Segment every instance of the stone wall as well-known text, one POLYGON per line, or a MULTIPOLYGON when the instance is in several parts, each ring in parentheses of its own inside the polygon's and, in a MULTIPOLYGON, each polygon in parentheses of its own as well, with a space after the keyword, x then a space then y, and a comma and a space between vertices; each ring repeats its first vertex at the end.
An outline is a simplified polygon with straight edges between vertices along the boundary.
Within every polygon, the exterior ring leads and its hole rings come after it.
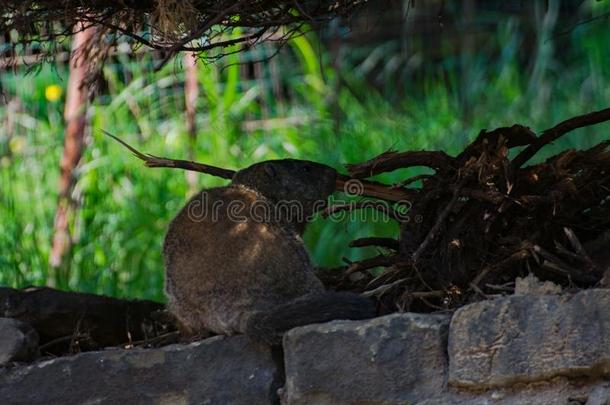
MULTIPOLYGON (((108 403, 150 404, 298 404, 566 404, 609 405, 610 398, 610 289, 593 289, 572 294, 514 295, 476 303, 461 308, 453 314, 394 314, 366 321, 338 321, 293 329, 285 337, 282 350, 253 344, 244 337, 216 337, 187 345, 174 345, 159 349, 107 350, 54 359, 23 366, 6 366, 0 373, 0 399, 3 404, 108 403)), ((8 339, 0 334, 0 344, 8 339)))

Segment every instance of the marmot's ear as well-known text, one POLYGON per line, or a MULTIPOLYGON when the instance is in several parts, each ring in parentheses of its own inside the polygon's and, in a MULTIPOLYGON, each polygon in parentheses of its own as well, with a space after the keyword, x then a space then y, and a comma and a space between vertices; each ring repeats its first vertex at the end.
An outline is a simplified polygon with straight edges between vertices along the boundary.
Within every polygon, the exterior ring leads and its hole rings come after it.
POLYGON ((276 175, 276 170, 274 166, 270 163, 266 163, 265 165, 264 163, 264 168, 265 172, 269 177, 274 178, 276 175))

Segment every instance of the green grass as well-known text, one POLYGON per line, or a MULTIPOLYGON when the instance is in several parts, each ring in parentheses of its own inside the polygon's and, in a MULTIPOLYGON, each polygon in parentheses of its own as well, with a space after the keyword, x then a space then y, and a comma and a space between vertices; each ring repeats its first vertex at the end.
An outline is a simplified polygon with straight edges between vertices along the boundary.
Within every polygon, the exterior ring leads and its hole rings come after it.
MULTIPOLYGON (((569 49, 569 57, 556 58, 552 52, 541 52, 534 84, 528 68, 517 63, 519 28, 508 21, 494 40, 501 52, 478 53, 469 62, 468 83, 465 87, 455 61, 422 68, 424 80, 406 85, 408 97, 378 92, 362 80, 361 65, 345 63, 341 76, 347 85, 337 86, 338 72, 333 72, 311 37, 294 40, 271 64, 265 63, 263 80, 244 80, 235 55, 221 63, 199 67, 200 96, 198 100, 196 160, 228 168, 242 168, 256 161, 285 157, 315 160, 340 168, 342 164, 366 160, 388 149, 442 149, 455 154, 482 129, 522 123, 538 131, 574 115, 610 106, 610 56, 607 51, 610 29, 606 24, 583 26, 562 40, 562 47, 569 49), (245 121, 265 120, 269 128, 244 131, 245 121), (290 90, 287 98, 277 99, 273 89, 278 85, 290 90), (465 112, 463 97, 467 97, 470 110, 465 112), (334 119, 340 110, 340 122, 334 119)), ((68 267, 58 281, 59 288, 141 298, 163 299, 162 239, 169 221, 184 203, 189 192, 185 172, 168 169, 148 169, 116 143, 101 134, 100 128, 116 134, 141 150, 158 155, 179 158, 188 157, 182 86, 184 74, 178 63, 169 65, 159 73, 151 73, 152 61, 145 54, 132 61, 123 56, 102 71, 109 87, 106 95, 97 98, 90 111, 91 123, 85 154, 78 169, 74 196, 80 205, 70 225, 74 240, 68 267)), ((56 83, 65 88, 68 74, 64 67, 45 67, 37 74, 1 73, 0 84, 7 100, 19 100, 18 113, 11 112, 5 104, 0 107, 0 285, 20 286, 45 284, 49 270, 48 260, 57 193, 58 167, 62 149, 62 103, 45 100, 45 87, 56 83), (8 140, 8 120, 15 122, 12 137, 8 140)), ((335 222, 318 218, 304 236, 317 265, 337 266, 343 257, 357 260, 373 252, 348 249, 350 239, 365 236, 395 236, 398 227, 392 223, 335 222)), ((584 148, 608 137, 608 124, 575 132, 546 150, 539 158, 568 147, 584 148)), ((198 174, 198 186, 209 187, 226 183, 218 179, 198 174)), ((405 170, 379 176, 381 181, 396 182, 405 176, 405 170)), ((396 78, 388 75, 387 84, 396 78)))

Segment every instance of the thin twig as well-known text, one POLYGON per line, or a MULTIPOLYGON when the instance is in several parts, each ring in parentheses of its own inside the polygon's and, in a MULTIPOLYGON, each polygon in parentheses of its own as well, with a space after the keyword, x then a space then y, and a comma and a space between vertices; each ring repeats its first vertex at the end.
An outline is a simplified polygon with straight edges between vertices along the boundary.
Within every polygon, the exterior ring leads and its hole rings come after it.
POLYGON ((375 201, 360 201, 358 202, 353 202, 342 204, 335 204, 325 208, 322 212, 322 216, 326 217, 345 211, 351 212, 357 210, 371 208, 376 210, 386 216, 399 222, 401 221, 400 213, 397 213, 394 208, 383 202, 375 201))
POLYGON ((567 35, 580 26, 602 19, 610 17, 610 12, 607 12, 600 15, 589 18, 578 22, 569 27, 563 31, 560 32, 545 40, 545 43, 559 37, 567 35))
POLYGON ((155 168, 163 167, 168 168, 176 168, 200 172, 227 179, 232 179, 232 178, 236 172, 234 170, 226 169, 191 161, 172 159, 160 157, 149 154, 144 154, 117 137, 102 129, 101 131, 106 135, 114 139, 132 152, 136 157, 145 162, 145 166, 155 168))
POLYGON ((505 268, 509 265, 516 262, 521 261, 530 256, 530 250, 531 246, 528 242, 524 242, 517 251, 501 261, 495 265, 491 265, 486 267, 481 271, 477 275, 470 284, 470 287, 474 289, 473 286, 477 287, 480 283, 489 273, 500 269, 505 268))
POLYGON ((405 187, 409 185, 418 181, 427 179, 433 177, 433 175, 431 174, 421 174, 409 178, 406 180, 402 181, 399 183, 392 185, 392 188, 400 188, 405 187))
POLYGON ((168 332, 155 337, 150 338, 132 342, 131 345, 133 347, 138 346, 151 345, 156 344, 160 342, 164 344, 178 341, 178 339, 180 336, 180 331, 171 331, 173 332, 168 332))
POLYGON ((388 267, 395 264, 395 256, 378 255, 378 256, 360 261, 351 263, 344 274, 347 275, 360 271, 362 271, 377 267, 388 267))
POLYGON ((362 238, 354 240, 349 243, 349 247, 356 247, 361 248, 359 247, 378 246, 388 248, 397 251, 399 248, 399 241, 393 238, 381 237, 368 237, 366 238, 362 238))
POLYGON ((346 192, 346 186, 351 182, 358 182, 359 191, 358 195, 382 199, 384 200, 407 203, 417 198, 419 194, 419 190, 407 190, 403 188, 398 188, 377 182, 353 178, 343 174, 337 174, 336 191, 346 192))
POLYGON ((361 294, 365 297, 371 297, 376 295, 380 297, 386 292, 392 288, 404 283, 409 280, 407 278, 403 278, 394 281, 388 284, 385 284, 375 288, 371 290, 365 291, 361 294))
POLYGON ((437 219, 434 225, 429 231, 425 238, 419 246, 412 256, 413 263, 417 263, 421 255, 430 244, 436 238, 437 234, 441 227, 444 222, 450 213, 458 199, 462 186, 465 182, 465 178, 460 181, 460 182, 454 191, 451 199, 445 207, 437 219))
MULTIPOLYGON (((72 342, 75 337, 72 333, 71 335, 63 336, 56 338, 45 343, 39 347, 40 352, 43 352, 50 347, 54 346, 61 343, 72 342)), ((76 339, 82 339, 89 338, 89 336, 85 334, 80 335, 76 336, 76 339)))
POLYGON ((216 24, 220 23, 224 19, 229 20, 230 14, 239 8, 243 4, 247 2, 247 0, 241 0, 234 3, 226 9, 222 10, 203 24, 203 25, 186 36, 168 49, 165 56, 155 68, 154 70, 158 71, 185 45, 194 40, 203 36, 206 31, 216 24))

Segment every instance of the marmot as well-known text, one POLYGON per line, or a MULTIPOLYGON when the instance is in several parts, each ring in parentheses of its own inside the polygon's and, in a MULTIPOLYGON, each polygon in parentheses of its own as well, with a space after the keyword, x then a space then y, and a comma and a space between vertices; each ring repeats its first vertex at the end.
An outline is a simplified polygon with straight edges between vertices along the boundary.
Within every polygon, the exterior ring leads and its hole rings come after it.
POLYGON ((228 186, 204 190, 189 201, 171 223, 165 239, 163 251, 166 271, 166 293, 168 297, 168 307, 178 320, 182 331, 195 336, 207 331, 228 335, 244 333, 256 340, 278 345, 283 333, 293 327, 339 319, 366 319, 375 316, 375 308, 372 301, 353 293, 326 292, 320 280, 315 276, 311 262, 301 237, 306 223, 317 209, 322 208, 330 194, 335 190, 337 172, 328 166, 308 161, 285 159, 259 163, 237 172, 228 186))

